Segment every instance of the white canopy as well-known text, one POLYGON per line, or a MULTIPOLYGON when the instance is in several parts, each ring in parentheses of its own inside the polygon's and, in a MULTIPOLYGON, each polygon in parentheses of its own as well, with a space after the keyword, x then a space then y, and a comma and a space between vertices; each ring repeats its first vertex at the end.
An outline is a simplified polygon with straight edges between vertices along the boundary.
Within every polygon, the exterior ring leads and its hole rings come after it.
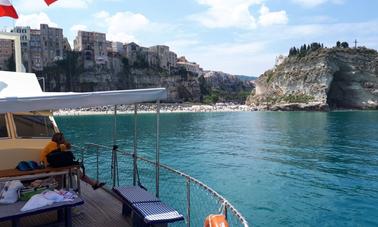
POLYGON ((46 110, 50 110, 66 108, 74 108, 100 106, 110 105, 131 104, 145 102, 152 102, 158 100, 163 100, 167 98, 167 93, 165 88, 140 89, 134 90, 101 91, 99 92, 85 92, 81 93, 71 92, 43 92, 35 75, 30 73, 19 73, 3 71, 0 71, 0 113, 11 112, 20 112, 46 110))

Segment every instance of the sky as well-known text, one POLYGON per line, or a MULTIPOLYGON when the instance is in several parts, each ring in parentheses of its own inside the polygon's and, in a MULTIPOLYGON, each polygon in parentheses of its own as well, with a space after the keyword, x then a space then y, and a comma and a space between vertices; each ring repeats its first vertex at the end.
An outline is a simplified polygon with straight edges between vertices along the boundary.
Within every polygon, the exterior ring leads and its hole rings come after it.
POLYGON ((2 17, 0 21, 1 30, 8 29, 14 25, 27 26, 38 29, 40 23, 46 23, 53 27, 63 28, 64 35, 72 42, 76 35, 78 30, 105 32, 109 41, 134 42, 147 47, 160 44, 167 45, 180 56, 186 56, 188 60, 199 63, 204 69, 221 71, 233 74, 253 76, 258 76, 267 70, 273 67, 276 57, 281 54, 286 55, 291 47, 313 42, 320 42, 329 47, 334 46, 337 40, 346 41, 352 44, 357 39, 359 45, 378 50, 378 0, 220 0, 59 0, 48 7, 43 0, 11 0, 19 15, 19 20, 14 20, 2 17))

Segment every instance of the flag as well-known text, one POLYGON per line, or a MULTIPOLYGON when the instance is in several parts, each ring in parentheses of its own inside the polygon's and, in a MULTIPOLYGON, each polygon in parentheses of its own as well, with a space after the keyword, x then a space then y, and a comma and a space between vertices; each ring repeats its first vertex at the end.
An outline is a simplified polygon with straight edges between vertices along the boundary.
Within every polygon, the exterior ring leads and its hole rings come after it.
POLYGON ((58 0, 45 0, 46 4, 49 5, 55 2, 56 1, 58 0))
POLYGON ((0 0, 0 17, 10 17, 16 19, 18 18, 18 15, 15 9, 11 3, 10 4, 9 0, 0 0))

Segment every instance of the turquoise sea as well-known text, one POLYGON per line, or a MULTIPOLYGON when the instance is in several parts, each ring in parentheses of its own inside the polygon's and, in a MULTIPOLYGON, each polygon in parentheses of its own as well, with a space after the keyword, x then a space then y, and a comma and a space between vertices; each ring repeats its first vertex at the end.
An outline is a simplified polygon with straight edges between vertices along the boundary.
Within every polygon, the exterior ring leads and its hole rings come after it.
MULTIPOLYGON (((252 112, 230 113, 180 113, 161 114, 161 162, 183 171, 203 181, 229 199, 253 226, 378 226, 378 111, 347 111, 326 113, 316 112, 252 112)), ((61 129, 72 143, 79 145, 90 142, 112 145, 112 116, 70 116, 55 118, 61 129)), ((138 118, 138 148, 141 154, 153 159, 155 146, 155 114, 140 114, 138 118)), ((133 128, 133 115, 119 115, 117 120, 118 142, 121 149, 132 150, 133 128)), ((110 172, 108 162, 102 161, 101 165, 106 165, 99 174, 104 177, 105 172, 110 172)), ((93 175, 94 162, 86 166, 93 175)), ((110 153, 104 154, 110 157, 110 153)))

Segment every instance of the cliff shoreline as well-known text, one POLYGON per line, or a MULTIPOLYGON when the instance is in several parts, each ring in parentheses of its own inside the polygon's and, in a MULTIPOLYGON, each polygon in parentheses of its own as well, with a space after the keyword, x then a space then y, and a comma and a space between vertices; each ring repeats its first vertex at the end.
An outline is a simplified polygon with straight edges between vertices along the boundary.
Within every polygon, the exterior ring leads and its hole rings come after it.
POLYGON ((329 48, 324 48, 319 45, 316 50, 305 48, 303 52, 289 56, 273 69, 267 71, 258 78, 255 83, 256 87, 247 99, 247 104, 254 107, 272 110, 290 111, 294 110, 317 111, 327 111, 341 109, 374 109, 378 109, 378 51, 362 47, 354 48, 343 48, 339 47, 329 48))
MULTIPOLYGON (((160 113, 190 113, 213 112, 245 112, 258 111, 258 109, 246 105, 242 105, 231 103, 218 103, 214 105, 196 104, 161 104, 160 113)), ((94 115, 110 115, 114 114, 114 107, 110 106, 106 106, 102 107, 85 108, 71 109, 63 109, 52 112, 54 116, 71 116, 94 115)), ((156 104, 139 104, 138 107, 138 113, 156 113, 156 104)), ((117 113, 122 114, 134 114, 134 106, 126 105, 117 107, 117 113)))

